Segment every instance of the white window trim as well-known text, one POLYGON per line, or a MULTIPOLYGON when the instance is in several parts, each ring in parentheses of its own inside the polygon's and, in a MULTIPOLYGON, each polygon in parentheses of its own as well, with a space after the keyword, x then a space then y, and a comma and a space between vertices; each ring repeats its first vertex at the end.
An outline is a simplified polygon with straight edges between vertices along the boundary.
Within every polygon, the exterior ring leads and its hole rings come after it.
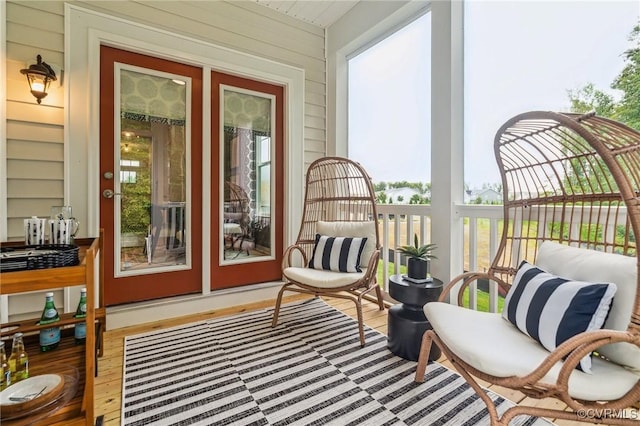
POLYGON ((463 225, 455 205, 463 203, 463 151, 464 120, 463 116, 463 1, 411 1, 391 12, 384 8, 392 7, 381 2, 368 16, 358 13, 357 6, 340 21, 329 28, 327 38, 327 154, 332 155, 348 156, 348 87, 347 62, 348 58, 409 23, 429 8, 431 12, 432 32, 432 81, 431 179, 432 185, 432 240, 439 245, 439 251, 450 254, 441 256, 433 269, 434 275, 446 282, 463 269, 462 260, 459 255, 463 248, 463 225))
MULTIPOLYGON (((206 42, 65 3, 65 71, 67 75, 65 89, 65 172, 65 200, 74 207, 74 212, 81 222, 86 224, 85 230, 86 236, 96 236, 99 232, 99 62, 100 45, 104 44, 203 67, 204 76, 203 87, 203 225, 210 223, 211 172, 208 166, 211 153, 210 108, 210 77, 212 69, 267 81, 285 86, 285 159, 284 182, 286 226, 284 230, 285 246, 297 233, 296 223, 300 221, 303 195, 299 183, 303 181, 304 142, 304 70, 299 68, 222 47, 206 42)), ((203 263, 203 293, 210 293, 210 272, 207 258, 203 263)), ((203 234, 203 257, 207 257, 211 242, 209 232, 203 234)))

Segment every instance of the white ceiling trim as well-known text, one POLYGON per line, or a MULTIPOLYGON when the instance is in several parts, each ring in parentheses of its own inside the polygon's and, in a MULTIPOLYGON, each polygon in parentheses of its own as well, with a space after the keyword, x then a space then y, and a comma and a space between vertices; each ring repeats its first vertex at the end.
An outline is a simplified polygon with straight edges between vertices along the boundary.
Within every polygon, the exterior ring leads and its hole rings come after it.
POLYGON ((361 0, 254 0, 259 4, 268 7, 286 15, 317 26, 323 28, 327 28, 339 19, 356 5, 361 0))

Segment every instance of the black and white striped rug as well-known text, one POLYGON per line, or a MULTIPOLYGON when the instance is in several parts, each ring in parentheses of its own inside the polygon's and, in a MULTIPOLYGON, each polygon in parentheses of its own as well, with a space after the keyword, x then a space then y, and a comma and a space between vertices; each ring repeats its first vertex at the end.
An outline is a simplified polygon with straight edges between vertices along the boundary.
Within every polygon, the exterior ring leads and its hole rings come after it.
MULTIPOLYGON (((484 404, 458 374, 436 363, 428 365, 426 381, 420 385, 413 381, 416 364, 393 355, 387 348, 386 336, 366 327, 366 347, 360 348, 356 321, 318 299, 283 305, 278 328, 270 328, 273 308, 213 319, 125 338, 122 416, 122 425, 307 425, 489 425, 489 420, 484 404)), ((551 424, 543 420, 520 416, 511 424, 543 426, 551 424)), ((514 403, 488 391, 502 412, 514 403)))

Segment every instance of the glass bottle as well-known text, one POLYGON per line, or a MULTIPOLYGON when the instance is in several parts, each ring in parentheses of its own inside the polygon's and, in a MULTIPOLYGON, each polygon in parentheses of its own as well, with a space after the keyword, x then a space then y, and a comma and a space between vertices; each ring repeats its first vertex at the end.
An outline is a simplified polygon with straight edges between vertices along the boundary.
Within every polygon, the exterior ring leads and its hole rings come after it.
POLYGON ((14 334, 12 346, 12 352, 8 362, 11 376, 10 378, 11 384, 29 377, 28 366, 29 362, 27 353, 24 346, 23 337, 23 333, 19 332, 14 334))
MULTIPOLYGON (((86 298, 86 288, 81 288, 80 298, 74 318, 86 318, 87 303, 86 298)), ((86 322, 76 323, 74 329, 74 336, 76 344, 81 344, 85 342, 86 338, 86 322)))
POLYGON ((8 362, 5 349, 5 341, 0 341, 0 390, 3 390, 11 384, 11 373, 8 362))
MULTIPOLYGON (((40 343, 40 348, 42 352, 50 351, 58 347, 60 340, 60 327, 52 327, 41 330, 39 339, 40 343)), ((55 306, 53 298, 53 292, 49 292, 45 294, 45 304, 39 324, 49 324, 60 320, 59 314, 55 306)))

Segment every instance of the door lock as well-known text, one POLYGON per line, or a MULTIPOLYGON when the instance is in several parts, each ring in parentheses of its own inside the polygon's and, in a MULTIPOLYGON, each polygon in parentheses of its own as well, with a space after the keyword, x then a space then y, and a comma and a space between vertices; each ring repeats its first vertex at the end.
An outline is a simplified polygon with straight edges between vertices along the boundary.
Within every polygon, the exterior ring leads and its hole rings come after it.
POLYGON ((119 193, 115 193, 113 190, 109 189, 105 189, 102 194, 104 198, 110 199, 117 195, 117 196, 121 196, 123 194, 119 193))
POLYGON ((114 175, 113 172, 108 171, 104 173, 103 176, 105 179, 109 180, 113 179, 114 175))

